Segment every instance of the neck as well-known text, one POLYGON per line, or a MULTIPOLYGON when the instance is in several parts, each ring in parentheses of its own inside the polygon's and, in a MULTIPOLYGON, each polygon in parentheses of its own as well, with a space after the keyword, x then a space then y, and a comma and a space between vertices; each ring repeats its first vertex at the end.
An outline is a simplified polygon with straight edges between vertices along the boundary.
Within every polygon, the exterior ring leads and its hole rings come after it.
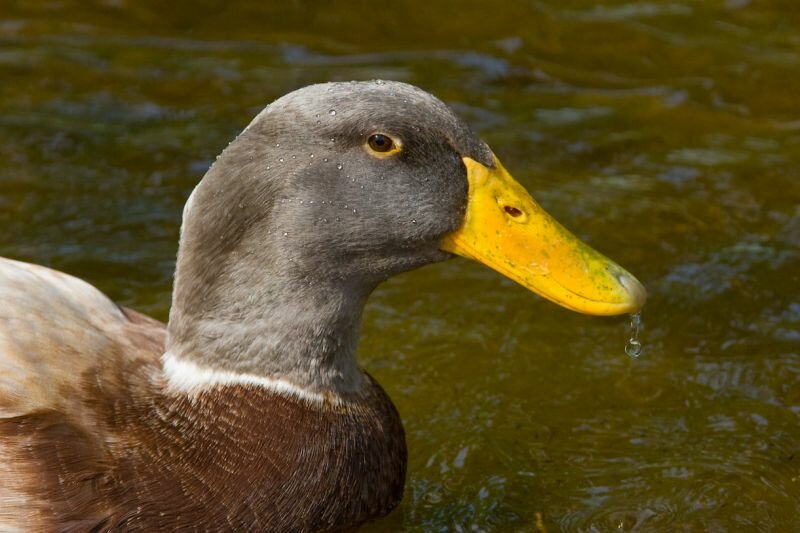
MULTIPOLYGON (((232 374, 282 382, 312 394, 347 394, 360 391, 365 378, 356 361, 355 352, 363 306, 368 295, 380 280, 369 281, 333 271, 317 258, 324 255, 317 251, 308 252, 275 228, 277 214, 252 205, 247 186, 226 187, 224 197, 216 184, 216 174, 233 171, 218 170, 220 160, 193 193, 184 211, 166 349, 169 357, 227 377, 216 382, 228 382, 232 374), (233 218, 227 205, 238 205, 233 218)), ((243 176, 228 183, 246 183, 247 171, 239 168, 243 176)), ((277 191, 265 191, 258 194, 275 198, 277 191)))
POLYGON ((283 384, 314 394, 343 394, 357 392, 363 384, 364 376, 357 363, 355 351, 365 294, 355 288, 326 283, 296 279, 292 276, 264 272, 265 266, 257 260, 248 273, 246 262, 239 259, 235 275, 222 273, 212 290, 201 291, 205 298, 175 299, 170 317, 167 351, 171 358, 219 373, 213 378, 225 382, 236 376, 246 379, 257 378, 283 384))

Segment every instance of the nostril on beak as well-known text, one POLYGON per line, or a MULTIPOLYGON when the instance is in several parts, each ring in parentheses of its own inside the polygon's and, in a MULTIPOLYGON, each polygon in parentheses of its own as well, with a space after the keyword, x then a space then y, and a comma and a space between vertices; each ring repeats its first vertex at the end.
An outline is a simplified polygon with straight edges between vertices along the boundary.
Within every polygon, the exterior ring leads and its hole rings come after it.
POLYGON ((504 211, 510 216, 514 218, 518 218, 522 215, 522 211, 515 207, 506 205, 505 207, 504 205, 504 211))

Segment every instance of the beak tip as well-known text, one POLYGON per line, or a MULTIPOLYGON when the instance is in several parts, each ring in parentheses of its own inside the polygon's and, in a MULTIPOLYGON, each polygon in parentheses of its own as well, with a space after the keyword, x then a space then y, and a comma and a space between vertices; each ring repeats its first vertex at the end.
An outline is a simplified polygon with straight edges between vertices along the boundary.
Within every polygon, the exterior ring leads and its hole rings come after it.
POLYGON ((620 283, 625 289, 630 297, 630 301, 631 305, 630 312, 636 312, 642 309, 647 299, 647 292, 643 285, 633 276, 627 273, 622 273, 617 276, 620 283))

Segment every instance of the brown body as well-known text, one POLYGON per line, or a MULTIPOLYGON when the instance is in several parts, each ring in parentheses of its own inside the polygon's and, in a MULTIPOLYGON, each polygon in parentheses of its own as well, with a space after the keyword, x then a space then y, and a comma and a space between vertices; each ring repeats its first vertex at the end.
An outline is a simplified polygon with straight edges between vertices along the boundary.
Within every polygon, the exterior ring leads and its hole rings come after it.
MULTIPOLYGON (((102 295, 76 279, 39 267, 15 263, 12 268, 38 274, 35 287, 18 278, 16 288, 29 297, 12 308, 40 326, 36 333, 16 335, 16 347, 62 356, 49 367, 52 374, 40 373, 38 386, 51 392, 39 401, 36 390, 12 403, 9 387, 0 387, 5 403, 0 410, 0 531, 221 530, 319 531, 345 529, 388 513, 402 497, 406 459, 405 441, 399 415, 382 389, 371 378, 361 394, 335 402, 314 403, 253 386, 229 385, 195 394, 166 392, 160 366, 165 330, 163 324, 134 312, 102 306, 102 295), (87 311, 94 309, 93 317, 59 306, 60 296, 71 297, 87 311), (86 351, 88 339, 101 352, 86 351)), ((4 355, 21 374, 3 376, 20 382, 37 364, 29 352, 13 352, 6 342, 4 355)))

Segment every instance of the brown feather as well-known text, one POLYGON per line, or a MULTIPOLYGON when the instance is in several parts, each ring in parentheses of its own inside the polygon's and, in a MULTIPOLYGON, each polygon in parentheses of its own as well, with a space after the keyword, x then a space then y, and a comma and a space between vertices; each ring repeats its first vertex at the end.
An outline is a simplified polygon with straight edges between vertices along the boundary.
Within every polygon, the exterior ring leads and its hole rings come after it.
MULTIPOLYGON (((402 497, 406 463, 405 439, 399 416, 387 395, 371 377, 362 392, 319 405, 254 386, 230 385, 191 395, 167 392, 159 362, 165 339, 165 325, 131 310, 106 307, 95 288, 81 285, 85 302, 94 302, 96 314, 90 319, 72 310, 33 311, 30 297, 25 310, 40 331, 35 335, 12 335, 9 323, 0 321, 0 345, 5 347, 0 364, 19 367, 18 373, 33 383, 37 375, 30 355, 8 347, 34 347, 61 359, 53 362, 62 373, 44 370, 35 397, 11 402, 0 413, 0 529, 32 531, 190 530, 343 530, 388 513, 402 497), (93 340, 77 350, 87 337, 93 340)), ((57 294, 73 281, 50 276, 51 271, 26 288, 35 293, 57 294)))

